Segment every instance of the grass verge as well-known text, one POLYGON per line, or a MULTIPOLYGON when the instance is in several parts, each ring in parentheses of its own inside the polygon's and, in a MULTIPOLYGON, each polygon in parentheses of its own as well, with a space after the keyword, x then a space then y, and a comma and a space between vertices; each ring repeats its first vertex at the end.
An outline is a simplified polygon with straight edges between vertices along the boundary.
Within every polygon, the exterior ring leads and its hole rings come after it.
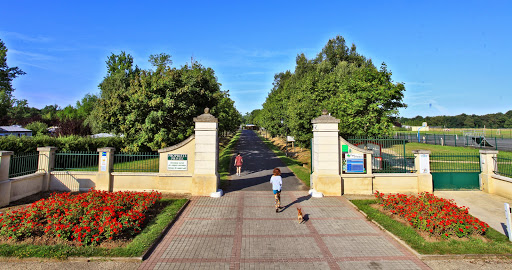
POLYGON ((147 225, 130 243, 123 247, 109 249, 92 246, 81 246, 55 245, 48 246, 44 245, 10 245, 4 244, 0 245, 0 257, 15 257, 22 258, 31 257, 64 259, 68 257, 90 257, 94 256, 113 257, 137 257, 142 255, 160 235, 161 233, 176 216, 178 212, 189 199, 164 199, 159 201, 166 207, 153 219, 147 225))
POLYGON ((310 170, 302 166, 302 163, 297 160, 291 158, 286 156, 281 150, 270 141, 267 139, 261 136, 260 134, 256 133, 259 137, 281 160, 302 182, 309 187, 310 187, 310 170))
POLYGON ((229 174, 229 173, 232 155, 233 155, 233 151, 237 141, 239 140, 241 133, 239 130, 233 137, 223 150, 220 152, 219 157, 219 172, 221 183, 221 187, 226 187, 229 174))
POLYGON ((427 242, 423 237, 418 234, 414 228, 402 224, 376 209, 373 208, 369 205, 376 203, 376 200, 355 200, 350 201, 362 211, 367 214, 369 220, 374 220, 387 230, 407 243, 412 248, 422 254, 512 254, 512 245, 506 236, 491 228, 488 229, 485 236, 488 242, 473 238, 468 240, 448 240, 436 242, 427 242))

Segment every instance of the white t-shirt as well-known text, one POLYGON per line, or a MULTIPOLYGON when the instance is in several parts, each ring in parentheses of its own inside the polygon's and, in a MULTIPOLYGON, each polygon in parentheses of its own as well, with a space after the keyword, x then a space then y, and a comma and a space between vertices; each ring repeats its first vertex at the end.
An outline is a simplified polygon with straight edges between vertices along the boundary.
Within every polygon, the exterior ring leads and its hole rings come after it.
POLYGON ((272 176, 270 180, 270 183, 272 183, 272 189, 275 190, 279 190, 280 192, 282 185, 282 177, 280 176, 272 176))

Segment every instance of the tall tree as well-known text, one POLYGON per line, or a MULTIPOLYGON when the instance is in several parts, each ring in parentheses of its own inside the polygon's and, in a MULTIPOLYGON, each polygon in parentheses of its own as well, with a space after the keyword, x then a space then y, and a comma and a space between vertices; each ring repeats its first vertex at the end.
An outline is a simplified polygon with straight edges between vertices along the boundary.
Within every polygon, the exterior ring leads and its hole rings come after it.
POLYGON ((13 100, 12 99, 12 94, 14 90, 12 87, 12 80, 18 76, 27 74, 17 67, 9 67, 7 64, 7 54, 8 50, 3 42, 0 38, 0 116, 4 116, 7 115, 7 111, 12 107, 13 100))

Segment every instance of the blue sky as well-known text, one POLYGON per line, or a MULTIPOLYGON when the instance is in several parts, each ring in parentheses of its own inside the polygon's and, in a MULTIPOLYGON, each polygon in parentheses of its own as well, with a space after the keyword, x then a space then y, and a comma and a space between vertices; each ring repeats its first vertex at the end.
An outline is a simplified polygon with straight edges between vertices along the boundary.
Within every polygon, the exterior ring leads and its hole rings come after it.
POLYGON ((0 37, 8 46, 8 66, 18 66, 28 74, 14 80, 15 98, 28 100, 30 106, 39 108, 56 103, 62 107, 74 103, 88 93, 99 93, 97 86, 106 74, 105 61, 110 54, 125 51, 133 56, 136 64, 143 68, 149 68, 148 55, 165 52, 172 55, 173 66, 181 66, 193 58, 206 66, 214 69, 223 90, 229 90, 237 108, 243 113, 260 108, 272 86, 274 73, 294 69, 296 55, 303 52, 310 59, 319 52, 329 39, 339 35, 343 36, 349 45, 355 43, 360 53, 372 59, 377 66, 384 61, 393 73, 392 80, 406 84, 405 101, 409 107, 400 111, 400 115, 407 117, 434 115, 479 114, 505 112, 512 109, 512 85, 510 66, 512 62, 512 1, 505 1, 143 1, 3 1, 0 11, 0 37))

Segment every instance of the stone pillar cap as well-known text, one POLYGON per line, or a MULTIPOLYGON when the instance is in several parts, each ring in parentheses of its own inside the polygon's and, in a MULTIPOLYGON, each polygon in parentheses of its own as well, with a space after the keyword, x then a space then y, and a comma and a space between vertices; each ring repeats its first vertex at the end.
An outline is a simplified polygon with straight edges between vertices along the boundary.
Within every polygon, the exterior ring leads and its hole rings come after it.
POLYGON ((197 117, 193 118, 194 122, 218 122, 218 119, 209 113, 210 108, 205 108, 204 110, 204 114, 201 115, 197 117))
POLYGON ((98 148, 97 151, 100 152, 114 152, 115 150, 115 148, 113 147, 105 147, 101 148, 98 148))
POLYGON ((55 151, 59 148, 51 146, 50 146, 47 146, 43 147, 39 147, 38 146, 37 151, 55 151))
POLYGON ((14 154, 14 152, 12 151, 0 151, 0 157, 5 156, 10 156, 14 154))
POLYGON ((322 112, 322 115, 312 120, 311 123, 315 124, 318 123, 339 123, 340 121, 340 120, 332 116, 328 115, 328 112, 325 108, 322 112))
POLYGON ((415 154, 429 154, 432 152, 429 150, 412 150, 412 153, 415 154))
POLYGON ((497 154, 500 152, 496 150, 479 150, 479 153, 482 154, 497 154))

